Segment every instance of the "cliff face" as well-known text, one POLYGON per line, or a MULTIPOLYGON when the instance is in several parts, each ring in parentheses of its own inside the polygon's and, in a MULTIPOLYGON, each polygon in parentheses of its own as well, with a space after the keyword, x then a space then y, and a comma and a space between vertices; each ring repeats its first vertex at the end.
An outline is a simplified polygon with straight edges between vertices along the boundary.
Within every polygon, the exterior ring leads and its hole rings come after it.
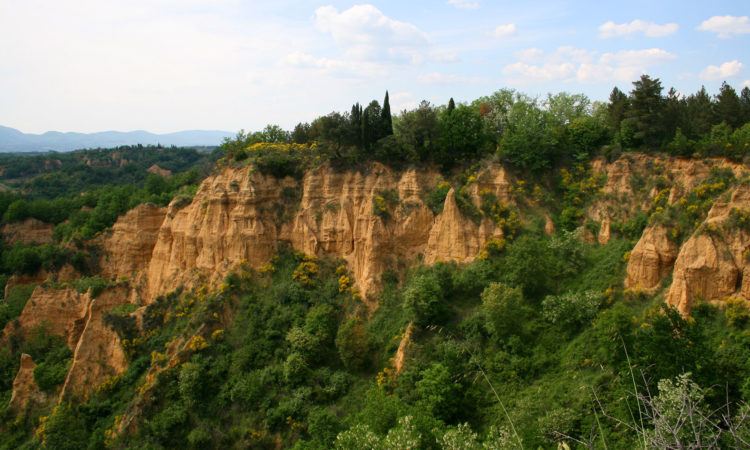
POLYGON ((19 223, 11 223, 3 225, 1 232, 3 241, 10 244, 18 243, 29 244, 42 244, 51 243, 53 240, 54 225, 45 223, 33 218, 29 218, 19 223))
POLYGON ((654 225, 646 228, 642 236, 632 251, 628 260, 625 288, 650 291, 658 287, 662 279, 670 274, 678 251, 678 246, 667 237, 668 230, 664 226, 654 225))
MULTIPOLYGON (((421 255, 425 262, 448 261, 466 262, 475 258, 490 237, 502 235, 489 219, 477 224, 460 214, 452 190, 446 198, 442 213, 435 216, 422 200, 434 187, 439 177, 438 173, 409 171, 398 174, 383 165, 374 164, 368 172, 339 172, 325 166, 308 172, 300 182, 289 178, 279 180, 254 172, 251 167, 228 169, 204 181, 192 202, 184 207, 172 203, 158 235, 147 274, 150 299, 171 291, 181 284, 188 284, 197 279, 216 280, 226 275, 231 268, 244 261, 257 268, 268 261, 281 241, 287 241, 296 249, 307 254, 337 256, 347 261, 364 297, 376 290, 382 271, 399 261, 412 261, 421 255), (378 211, 373 205, 379 202, 384 206, 378 211)), ((479 192, 492 192, 500 199, 510 199, 508 176, 500 166, 493 166, 479 174, 471 199, 479 205, 479 192)))
MULTIPOLYGON (((16 324, 8 323, 3 333, 6 337, 15 332, 26 335, 42 325, 50 334, 62 337, 73 352, 73 361, 62 391, 62 395, 85 397, 109 376, 120 374, 127 368, 127 362, 118 336, 104 324, 104 314, 114 307, 128 302, 128 289, 124 287, 107 288, 94 299, 90 292, 80 293, 70 288, 55 289, 39 286, 34 291, 25 306, 16 324)), ((29 381, 19 382, 19 398, 29 397, 22 392, 32 391, 29 381)), ((25 370, 23 357, 21 371, 25 370)), ((33 366, 30 371, 33 382, 33 366)), ((14 397, 17 390, 14 384, 14 397)))
POLYGON ((11 398, 9 404, 9 409, 16 412, 24 411, 28 407, 44 403, 47 399, 45 394, 41 391, 35 381, 33 373, 36 366, 31 356, 27 354, 22 354, 20 364, 19 370, 13 382, 13 389, 11 398))
POLYGON ((102 238, 104 252, 100 265, 103 277, 113 279, 135 277, 139 275, 149 266, 158 235, 166 214, 166 208, 161 208, 147 203, 136 207, 118 219, 108 234, 102 238))
POLYGON ((698 299, 709 301, 719 301, 734 295, 750 300, 750 278, 745 276, 750 268, 747 257, 750 250, 750 233, 731 220, 733 214, 747 214, 750 210, 750 186, 742 185, 733 191, 730 200, 726 202, 719 201, 714 204, 702 226, 686 241, 680 250, 674 266, 673 281, 666 299, 668 303, 676 307, 684 314, 689 314, 694 302, 698 299))

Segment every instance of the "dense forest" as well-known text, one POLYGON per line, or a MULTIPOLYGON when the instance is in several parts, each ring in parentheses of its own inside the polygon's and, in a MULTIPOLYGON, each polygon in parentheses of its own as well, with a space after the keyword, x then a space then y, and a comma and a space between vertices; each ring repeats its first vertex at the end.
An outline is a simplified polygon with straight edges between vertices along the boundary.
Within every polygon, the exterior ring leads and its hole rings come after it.
MULTIPOLYGON (((728 170, 716 170, 680 203, 665 206, 658 197, 647 211, 613 226, 613 237, 604 246, 581 237, 596 226, 584 214, 603 182, 590 171, 592 158, 614 159, 634 152, 697 159, 720 156, 747 165, 750 154, 750 88, 737 92, 725 82, 715 96, 702 89, 688 96, 663 88, 661 80, 643 75, 627 94, 616 87, 605 104, 568 92, 535 99, 507 88, 468 103, 429 104, 393 115, 388 98, 323 116, 288 131, 274 125, 229 139, 216 152, 142 147, 27 156, 1 155, 0 204, 3 225, 33 219, 55 225, 52 244, 2 244, 0 259, 3 277, 59 268, 70 261, 86 275, 75 285, 82 290, 101 288, 107 281, 96 278, 94 238, 131 207, 147 202, 165 205, 178 196, 191 199, 199 182, 215 167, 251 165, 266 176, 302 178, 307 170, 327 163, 336 170, 367 170, 375 161, 397 169, 435 166, 445 178, 424 201, 438 214, 451 186, 462 214, 470 218, 489 218, 502 227, 504 239, 491 241, 474 262, 394 267, 384 273, 375 309, 364 307, 348 268, 341 260, 302 254, 284 246, 271 262, 256 270, 243 265, 226 278, 219 289, 178 290, 143 308, 137 319, 133 308, 115 308, 105 318, 122 341, 128 360, 127 371, 102 385, 84 402, 64 402, 16 417, 9 409, 0 414, 0 448, 276 448, 323 449, 748 448, 750 443, 750 311, 743 302, 697 305, 689 318, 664 304, 664 285, 653 295, 626 290, 623 285, 628 255, 645 227, 660 220, 675 225, 674 241, 683 242, 705 217, 713 201, 743 182, 728 170), (515 205, 503 205, 486 193, 479 207, 468 201, 467 187, 480 166, 501 162, 521 182, 514 187, 515 205), (406 329, 411 335, 411 351, 398 375, 391 363, 406 329), (175 362, 167 357, 168 344, 180 336, 187 340, 185 359, 175 362), (138 425, 131 434, 114 432, 136 411, 138 425), (541 210, 549 212, 558 231, 545 233, 541 210), (168 176, 148 172, 154 164, 172 173, 168 176)), ((0 406, 9 400, 21 353, 30 354, 38 364, 33 376, 40 387, 51 394, 62 383, 72 355, 64 343, 41 328, 28 337, 8 339, 0 349, 0 406)), ((22 286, 0 302, 0 327, 18 318, 31 292, 22 286)), ((384 192, 372 207, 384 221, 397 201, 384 192)), ((654 168, 654 177, 642 181, 641 192, 662 187, 654 168)), ((747 217, 738 217, 736 227, 747 227, 747 217)))

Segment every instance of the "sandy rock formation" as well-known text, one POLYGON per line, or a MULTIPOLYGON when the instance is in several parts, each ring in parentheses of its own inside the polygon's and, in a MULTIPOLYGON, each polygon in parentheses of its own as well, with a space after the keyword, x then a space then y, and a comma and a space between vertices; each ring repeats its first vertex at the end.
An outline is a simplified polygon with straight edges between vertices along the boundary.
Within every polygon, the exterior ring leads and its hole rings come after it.
POLYGON ((63 389, 64 394, 84 397, 109 376, 121 373, 127 368, 127 362, 118 337, 115 333, 104 324, 104 314, 114 307, 128 302, 129 290, 125 287, 106 288, 97 298, 92 299, 90 292, 80 293, 70 288, 56 289, 39 286, 34 291, 19 317, 17 328, 12 322, 5 326, 4 337, 15 331, 25 336, 39 326, 44 326, 49 333, 64 338, 68 346, 73 352, 73 362, 63 389))
POLYGON ((742 185, 735 189, 729 202, 716 202, 710 211, 705 222, 683 245, 679 252, 674 266, 673 281, 666 299, 669 304, 677 308, 684 314, 689 314, 693 304, 697 299, 708 301, 718 301, 734 294, 745 296, 750 290, 750 280, 743 276, 748 266, 747 255, 750 248, 750 233, 741 229, 729 229, 726 223, 733 208, 745 211, 750 210, 750 187, 742 185))
POLYGON ((21 222, 4 224, 1 231, 3 241, 10 244, 20 243, 25 244, 45 244, 53 242, 53 237, 54 225, 45 223, 39 220, 32 218, 28 218, 21 222))
POLYGON ((434 225, 430 230, 425 253, 425 263, 430 264, 440 261, 471 262, 483 247, 487 240, 493 237, 502 237, 502 231, 494 226, 491 221, 484 219, 478 227, 460 212, 456 203, 454 190, 450 189, 446 198, 442 213, 436 219, 434 225))
MULTIPOLYGON (((458 211, 453 192, 447 196, 443 212, 435 217, 421 199, 437 182, 439 174, 429 171, 409 171, 397 173, 380 164, 373 164, 367 172, 338 172, 326 166, 309 171, 300 182, 290 178, 280 180, 262 175, 250 167, 228 168, 204 181, 190 204, 179 208, 174 203, 170 206, 154 247, 147 273, 149 298, 170 292, 181 284, 188 284, 200 279, 215 281, 226 275, 233 267, 242 262, 258 267, 268 261, 276 251, 280 241, 289 241, 294 248, 308 254, 337 256, 347 261, 361 293, 366 296, 376 288, 385 269, 400 260, 409 261, 422 255, 427 263, 446 260, 465 262, 474 259, 489 238, 500 236, 500 231, 488 219, 476 225, 458 211), (399 205, 389 205, 386 215, 375 214, 373 202, 388 191, 398 193, 399 205)), ((510 199, 510 182, 501 166, 492 166, 478 176, 476 192, 491 191, 500 199, 510 199)))
POLYGON ((150 204, 142 204, 131 210, 118 219, 107 236, 103 238, 104 255, 100 264, 103 276, 114 279, 126 277, 132 277, 143 271, 148 267, 159 233, 162 224, 166 215, 166 209, 150 204))
POLYGON ((628 261, 625 287, 629 289, 651 291, 658 287, 662 279, 670 274, 678 252, 677 245, 668 238, 667 229, 660 225, 653 225, 646 228, 638 242, 631 252, 628 261))
POLYGON ((128 295, 127 289, 123 287, 116 287, 105 290, 95 299, 91 300, 88 304, 84 327, 74 351, 72 364, 62 389, 61 398, 78 397, 86 397, 92 390, 108 377, 122 374, 127 368, 127 360, 119 338, 115 332, 104 324, 104 314, 113 308, 126 302, 128 295))
POLYGON ((21 355, 19 371, 14 379, 11 398, 8 406, 13 411, 17 413, 24 411, 28 407, 41 404, 46 402, 47 397, 39 388, 34 379, 34 370, 36 366, 31 356, 25 353, 21 355))
POLYGON ((154 174, 167 178, 165 177, 169 177, 173 174, 170 170, 162 168, 158 165, 154 164, 148 168, 146 172, 154 174))
MULTIPOLYGON (((38 286, 31 295, 18 319, 18 327, 24 336, 36 328, 43 325, 49 333, 65 338, 69 347, 74 350, 84 324, 83 319, 86 313, 89 301, 86 295, 82 294, 71 288, 57 289, 38 286)), ((6 333, 13 327, 13 323, 9 323, 6 327, 6 333)))
POLYGON ((393 359, 393 363, 394 369, 396 374, 399 374, 403 369, 406 357, 406 353, 411 342, 411 338, 414 330, 413 322, 410 322, 407 327, 403 335, 393 359))

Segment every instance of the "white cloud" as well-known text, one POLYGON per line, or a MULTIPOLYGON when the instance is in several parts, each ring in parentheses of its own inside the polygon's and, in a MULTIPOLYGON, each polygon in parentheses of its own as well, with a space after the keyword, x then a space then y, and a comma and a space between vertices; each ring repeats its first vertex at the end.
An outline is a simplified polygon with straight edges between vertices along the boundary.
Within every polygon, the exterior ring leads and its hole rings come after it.
POLYGON ((747 87, 750 88, 750 79, 743 81, 743 87, 747 87))
POLYGON ((312 69, 318 69, 323 73, 336 76, 355 76, 365 78, 372 78, 385 75, 387 71, 383 65, 365 61, 358 61, 320 57, 316 57, 304 52, 292 52, 285 57, 284 62, 289 66, 312 69))
POLYGON ((504 67, 503 72, 510 80, 520 84, 553 80, 587 82, 631 81, 651 67, 675 59, 674 55, 662 49, 656 48, 637 50, 627 50, 600 54, 589 50, 565 46, 547 54, 538 49, 527 49, 517 53, 518 61, 504 67))
POLYGON ((713 65, 709 65, 700 73, 700 77, 705 80, 717 80, 724 79, 735 76, 741 71, 743 64, 737 60, 733 60, 723 63, 719 66, 713 65))
POLYGON ((512 77, 520 77, 519 81, 525 80, 530 81, 546 81, 564 79, 570 78, 575 74, 576 66, 570 63, 548 63, 541 65, 535 65, 522 62, 518 62, 505 66, 503 73, 512 77))
POLYGON ((729 38, 735 35, 746 34, 750 33, 750 18, 747 16, 733 16, 728 15, 724 16, 714 16, 702 22, 698 29, 698 30, 716 33, 721 38, 729 38))
POLYGON ((627 23, 618 24, 612 21, 606 22, 599 27, 599 35, 603 38, 609 38, 625 36, 640 33, 648 37, 664 37, 675 33, 679 29, 679 25, 675 23, 658 24, 637 19, 627 23))
POLYGON ((428 43, 427 35, 414 25, 409 23, 396 20, 386 16, 372 4, 354 5, 345 11, 338 11, 334 6, 326 6, 316 9, 314 18, 317 29, 331 35, 339 46, 344 49, 348 58, 364 60, 378 58, 386 58, 414 62, 419 62, 423 59, 422 50, 428 43))
POLYGON ((543 56, 544 52, 540 49, 536 48, 529 48, 518 51, 515 55, 520 61, 529 62, 536 61, 543 56))
POLYGON ((517 29, 516 25, 512 23, 504 24, 499 25, 493 30, 492 35, 496 38, 502 38, 509 37, 517 33, 517 29))
POLYGON ((448 0, 447 3, 459 9, 469 9, 467 10, 477 9, 481 6, 479 2, 474 2, 466 0, 448 0))
POLYGON ((483 81, 483 79, 478 77, 471 77, 452 74, 448 74, 440 72, 431 72, 419 76, 417 80, 421 83, 430 84, 464 84, 477 83, 483 81))

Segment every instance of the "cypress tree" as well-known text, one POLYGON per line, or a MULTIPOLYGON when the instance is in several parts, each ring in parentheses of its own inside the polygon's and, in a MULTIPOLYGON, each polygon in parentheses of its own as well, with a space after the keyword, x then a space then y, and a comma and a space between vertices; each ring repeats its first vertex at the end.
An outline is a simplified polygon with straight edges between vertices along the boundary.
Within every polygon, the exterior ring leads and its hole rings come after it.
POLYGON ((455 110, 455 103, 453 98, 451 97, 448 104, 448 109, 447 107, 448 112, 453 112, 451 111, 455 110))
POLYGON ((389 94, 387 90, 385 94, 384 103, 381 112, 381 123, 383 131, 382 132, 382 137, 394 134, 393 133, 393 129, 391 111, 389 101, 389 94))
POLYGON ((353 143, 358 147, 361 148, 363 147, 363 112, 362 107, 357 101, 352 107, 350 118, 350 131, 353 143))

